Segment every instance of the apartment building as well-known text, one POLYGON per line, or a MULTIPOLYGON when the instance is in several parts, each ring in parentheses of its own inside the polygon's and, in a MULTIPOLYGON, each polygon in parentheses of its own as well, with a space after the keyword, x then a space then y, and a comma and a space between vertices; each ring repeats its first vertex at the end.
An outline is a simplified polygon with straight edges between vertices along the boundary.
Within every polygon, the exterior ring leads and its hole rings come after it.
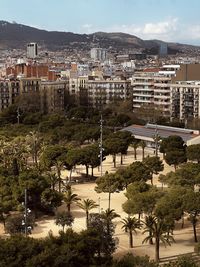
POLYGON ((27 58, 31 58, 33 59, 37 57, 38 53, 38 47, 37 43, 28 43, 27 46, 27 58))
POLYGON ((171 84, 171 117, 174 118, 179 118, 182 120, 186 120, 189 118, 199 118, 200 116, 200 81, 180 81, 175 84, 171 84))
POLYGON ((43 81, 41 84, 40 92, 41 110, 43 113, 62 112, 64 111, 65 105, 65 96, 69 89, 68 84, 69 86, 68 81, 43 81))
POLYGON ((19 81, 0 80, 0 111, 1 111, 7 108, 12 104, 14 103, 14 99, 19 95, 20 89, 20 85, 19 81))
POLYGON ((38 78, 23 78, 16 80, 4 80, 0 81, 0 111, 8 107, 16 101, 16 98, 22 96, 24 100, 20 101, 20 109, 27 108, 23 106, 27 104, 27 99, 28 101, 29 109, 33 108, 35 110, 41 111, 45 113, 60 112, 64 111, 67 93, 69 90, 69 81, 65 80, 65 81, 52 81, 45 82, 38 78))
POLYGON ((94 78, 88 80, 88 103, 89 105, 99 109, 106 105, 115 101, 129 99, 131 96, 131 82, 130 80, 114 79, 104 79, 94 78))
MULTIPOLYGON (((183 114, 186 114, 188 109, 189 114, 194 114, 195 117, 196 111, 192 113, 192 108, 186 105, 185 110, 179 107, 180 105, 180 101, 182 100, 182 91, 187 92, 186 87, 190 85, 187 82, 184 90, 179 88, 182 88, 177 84, 183 84, 187 81, 200 81, 200 64, 184 64, 182 65, 164 65, 158 69, 153 68, 149 69, 145 69, 139 72, 135 72, 132 78, 133 96, 133 111, 144 105, 154 104, 159 107, 163 115, 170 117, 182 118, 183 114)), ((196 103, 197 93, 198 90, 196 86, 194 92, 194 103, 196 103)), ((187 101, 183 101, 181 104, 182 106, 184 103, 189 105, 187 101)), ((190 103, 191 106, 191 100, 190 103)))
POLYGON ((96 61, 105 61, 107 57, 107 50, 103 48, 92 48, 90 52, 91 59, 92 59, 96 61))

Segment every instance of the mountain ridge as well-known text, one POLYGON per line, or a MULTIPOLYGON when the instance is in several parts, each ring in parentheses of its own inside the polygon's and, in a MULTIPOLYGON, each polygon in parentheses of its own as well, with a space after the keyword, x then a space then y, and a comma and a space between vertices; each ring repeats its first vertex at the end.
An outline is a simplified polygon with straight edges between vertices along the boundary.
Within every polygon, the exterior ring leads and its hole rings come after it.
POLYGON ((56 50, 65 47, 78 48, 82 48, 88 50, 93 47, 98 46, 102 47, 107 48, 111 47, 115 49, 138 49, 146 51, 154 49, 158 51, 160 43, 166 43, 171 51, 178 52, 184 48, 200 49, 200 47, 196 46, 178 43, 166 42, 159 40, 144 40, 136 36, 127 33, 119 32, 113 32, 109 33, 100 31, 90 34, 82 34, 64 31, 50 31, 34 27, 21 24, 15 22, 11 23, 6 21, 0 20, 0 48, 3 49, 21 48, 25 48, 28 42, 36 42, 41 45, 45 45, 49 49, 56 50))

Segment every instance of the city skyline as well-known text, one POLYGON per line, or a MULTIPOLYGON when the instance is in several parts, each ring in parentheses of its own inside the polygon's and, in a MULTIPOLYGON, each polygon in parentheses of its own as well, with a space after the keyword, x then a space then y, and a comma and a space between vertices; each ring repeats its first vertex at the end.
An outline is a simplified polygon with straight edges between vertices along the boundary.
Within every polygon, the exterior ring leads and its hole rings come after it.
POLYGON ((19 1, 15 0, 1 0, 1 19, 11 22, 15 22, 35 27, 40 29, 62 31, 78 33, 91 33, 99 31, 112 32, 122 32, 132 34, 144 39, 159 39, 165 41, 180 42, 190 44, 200 45, 200 22, 198 12, 200 8, 200 2, 197 0, 185 1, 187 0, 142 0, 138 1, 132 0, 76 0, 72 1, 66 0, 59 0, 59 3, 51 0, 36 0, 28 2, 24 0, 19 1))

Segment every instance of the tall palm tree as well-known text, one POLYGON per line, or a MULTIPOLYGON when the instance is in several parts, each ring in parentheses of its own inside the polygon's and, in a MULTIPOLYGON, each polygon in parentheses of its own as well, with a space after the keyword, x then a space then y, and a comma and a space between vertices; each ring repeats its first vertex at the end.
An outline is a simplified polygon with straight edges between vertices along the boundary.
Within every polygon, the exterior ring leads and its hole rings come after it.
POLYGON ((148 235, 143 241, 143 243, 147 242, 153 238, 155 239, 155 261, 158 262, 160 258, 159 256, 160 248, 160 241, 164 243, 165 247, 167 245, 171 245, 171 241, 174 241, 173 237, 170 234, 168 230, 168 227, 166 223, 163 219, 160 219, 155 216, 153 216, 151 223, 150 225, 147 221, 145 224, 145 231, 142 233, 148 233, 148 235))
POLYGON ((120 215, 115 212, 114 209, 107 209, 101 213, 101 217, 105 220, 107 229, 107 232, 109 235, 110 231, 110 225, 113 219, 120 217, 120 215))
POLYGON ((128 217, 122 220, 123 225, 122 228, 123 229, 124 229, 126 233, 128 230, 129 234, 129 244, 130 248, 133 248, 133 232, 136 233, 137 233, 136 229, 140 229, 141 228, 141 224, 140 224, 139 220, 134 217, 128 217))
POLYGON ((137 160, 137 149, 139 145, 138 146, 138 142, 135 142, 131 145, 134 149, 134 159, 137 160))
POLYGON ((47 172, 47 176, 51 185, 51 189, 54 191, 55 191, 56 185, 59 181, 59 180, 56 174, 54 173, 49 172, 48 174, 47 172))
POLYGON ((86 225, 88 228, 89 213, 89 211, 97 207, 98 207, 98 203, 97 205, 96 202, 90 199, 85 199, 87 200, 82 200, 82 202, 77 203, 78 206, 86 212, 86 225))
POLYGON ((146 142, 142 140, 141 140, 139 144, 141 146, 142 150, 142 162, 144 159, 144 151, 146 146, 146 142))
POLYGON ((69 188, 66 192, 64 196, 64 202, 66 203, 67 207, 67 211, 70 212, 71 208, 71 204, 74 203, 75 203, 81 199, 76 195, 78 194, 73 194, 71 188, 69 188))
POLYGON ((149 244, 153 245, 151 244, 153 244, 152 232, 151 228, 154 222, 154 216, 152 215, 147 215, 149 216, 145 216, 145 220, 144 223, 147 228, 148 225, 149 232, 149 236, 150 236, 149 240, 149 244))

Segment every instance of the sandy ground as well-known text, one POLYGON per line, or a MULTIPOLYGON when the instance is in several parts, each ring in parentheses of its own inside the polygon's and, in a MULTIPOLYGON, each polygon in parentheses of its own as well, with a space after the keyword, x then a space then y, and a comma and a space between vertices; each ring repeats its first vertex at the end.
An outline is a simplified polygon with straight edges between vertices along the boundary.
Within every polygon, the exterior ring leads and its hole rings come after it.
MULTIPOLYGON (((130 251, 138 255, 148 255, 152 258, 154 258, 154 251, 155 249, 153 245, 145 244, 141 244, 145 236, 140 230, 134 237, 134 249, 129 249, 128 247, 129 243, 128 234, 123 232, 121 228, 122 225, 121 220, 127 216, 122 209, 122 204, 127 200, 123 192, 111 194, 111 208, 122 217, 115 219, 116 227, 116 232, 115 236, 119 239, 119 244, 116 253, 116 255, 124 254, 130 251)), ((176 242, 170 246, 164 247, 161 243, 160 256, 163 257, 186 253, 194 251, 193 235, 192 228, 188 222, 183 229, 180 228, 180 224, 177 224, 176 230, 174 232, 174 238, 176 242)), ((108 194, 104 193, 98 194, 94 191, 95 183, 85 183, 81 184, 73 184, 73 190, 82 200, 87 198, 92 199, 100 206, 92 210, 92 212, 99 212, 108 208, 108 194)), ((61 227, 56 226, 53 218, 47 217, 39 221, 33 231, 32 236, 36 238, 45 237, 49 231, 52 231, 54 235, 57 235, 61 227)), ((86 228, 85 217, 85 213, 75 205, 72 205, 72 213, 75 219, 73 226, 74 231, 80 231, 86 228)), ((112 172, 117 171, 113 166, 111 155, 103 163, 103 174, 105 171, 112 172)), ((124 159, 124 166, 128 165, 134 161, 133 149, 131 147, 124 159)), ((77 166, 75 171, 72 173, 72 177, 77 177, 82 172, 86 173, 84 166, 77 166)), ((174 169, 166 164, 163 172, 164 174, 174 169)), ((153 155, 153 151, 150 149, 146 149, 145 156, 149 155, 153 155)), ((142 151, 138 148, 138 160, 141 160, 142 155, 142 151)), ((94 171, 94 175, 98 176, 101 174, 97 167, 94 171)), ((65 170, 62 174, 64 179, 70 174, 65 170)), ((154 177, 154 184, 161 186, 156 177, 154 177)), ((117 156, 117 167, 120 167, 120 156, 117 156)), ((61 208, 65 208, 65 204, 61 208)))

